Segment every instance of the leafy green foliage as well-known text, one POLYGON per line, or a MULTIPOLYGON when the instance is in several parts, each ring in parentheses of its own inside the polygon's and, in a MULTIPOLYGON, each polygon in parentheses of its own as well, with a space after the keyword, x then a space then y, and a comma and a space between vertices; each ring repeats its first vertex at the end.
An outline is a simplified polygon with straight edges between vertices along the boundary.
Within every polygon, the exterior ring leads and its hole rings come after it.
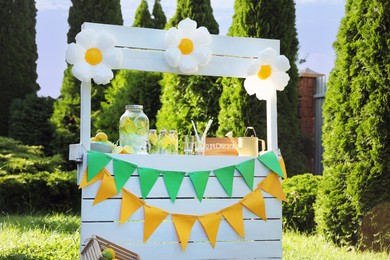
POLYGON ((30 94, 24 99, 15 99, 11 106, 9 129, 9 137, 19 140, 25 144, 30 145, 40 145, 44 147, 47 154, 50 154, 50 141, 53 137, 54 130, 49 120, 52 114, 53 110, 54 99, 50 97, 38 97, 34 94, 30 94))
POLYGON ((158 82, 161 80, 161 73, 134 71, 130 71, 120 70, 112 82, 112 86, 107 90, 106 101, 102 103, 102 109, 99 111, 96 124, 97 128, 106 133, 111 141, 116 141, 118 137, 119 118, 124 113, 126 104, 142 104, 144 107, 144 112, 149 118, 151 128, 155 127, 156 117, 157 112, 161 105, 159 97, 161 91, 161 87, 158 82))
POLYGON ((41 146, 30 146, 24 145, 20 142, 9 138, 0 137, 0 207, 3 212, 31 212, 37 210, 41 211, 50 210, 63 211, 71 209, 78 210, 80 206, 80 193, 77 188, 76 181, 76 172, 64 172, 58 167, 62 162, 62 158, 58 155, 45 157, 41 146))
MULTIPOLYGON (((54 106, 54 110, 51 121, 55 127, 55 138, 53 139, 52 146, 55 152, 60 153, 66 159, 68 155, 68 145, 74 143, 79 143, 80 123, 80 81, 74 78, 71 72, 71 65, 64 71, 64 78, 60 96, 54 106)), ((69 14, 68 21, 69 25, 68 38, 68 43, 75 42, 75 37, 80 31, 82 25, 85 21, 109 24, 123 24, 120 2, 120 0, 72 0, 72 4, 69 10, 69 14)), ((98 85, 92 82, 91 104, 92 120, 92 133, 96 132, 95 121, 97 111, 101 109, 101 104, 104 100, 104 93, 110 84, 104 85, 98 85)), ((73 166, 68 163, 68 167, 73 166)))
MULTIPOLYGON (((200 131, 203 131, 209 119, 213 119, 213 123, 210 129, 209 135, 214 135, 218 125, 218 118, 219 106, 218 102, 221 91, 220 85, 216 84, 217 77, 175 75, 163 73, 161 102, 162 106, 157 116, 157 129, 174 129, 178 130, 179 135, 191 133, 192 129, 191 120, 196 122, 200 131)), ((178 0, 176 12, 165 28, 177 26, 180 21, 188 17, 197 22, 197 27, 205 26, 211 34, 219 34, 219 27, 212 13, 211 5, 209 0, 196 1, 196 3, 184 0, 178 0)))
POLYGON ((339 244, 357 244, 361 237, 359 229, 366 213, 381 203, 390 201, 390 107, 389 103, 390 97, 390 33, 388 29, 390 25, 390 1, 352 1, 348 0, 346 4, 346 15, 342 20, 334 47, 336 52, 336 62, 329 78, 328 85, 324 106, 324 125, 323 129, 324 159, 324 178, 319 190, 318 206, 316 210, 316 219, 320 231, 327 237, 339 244))
MULTIPOLYGON (((278 104, 278 138, 279 146, 283 154, 290 177, 291 176, 306 171, 306 156, 304 151, 302 134, 300 130, 298 118, 298 74, 296 64, 295 65, 298 48, 298 42, 295 24, 295 4, 293 0, 273 1, 257 1, 235 0, 235 12, 233 16, 233 22, 227 35, 237 36, 276 39, 280 39, 280 53, 289 59, 291 67, 288 72, 290 80, 284 91, 277 92, 278 104)), ((223 90, 221 95, 220 102, 221 111, 219 114, 219 121, 220 125, 217 132, 220 137, 228 131, 233 130, 235 135, 239 136, 243 134, 246 126, 252 126, 255 128, 257 135, 263 139, 266 139, 266 106, 265 101, 260 101, 254 96, 248 96, 243 87, 243 80, 233 79, 223 79, 221 82, 223 90)))
POLYGON ((294 176, 291 178, 283 180, 282 185, 284 191, 288 199, 288 203, 283 203, 283 225, 285 229, 293 230, 306 233, 313 233, 315 230, 315 220, 314 216, 315 214, 314 205, 316 201, 318 184, 319 184, 322 176, 314 175, 307 173, 294 176))
POLYGON ((36 26, 36 16, 37 10, 35 6, 35 1, 32 0, 22 1, 5 0, 1 1, 0 16, 0 36, 1 34, 0 47, 1 52, 0 59, 0 80, 1 84, 0 107, 0 136, 7 136, 9 131, 8 126, 10 111, 10 107, 13 99, 20 98, 24 98, 25 94, 36 93, 39 89, 37 82, 36 62, 38 57, 35 39, 36 33, 35 24, 36 26))

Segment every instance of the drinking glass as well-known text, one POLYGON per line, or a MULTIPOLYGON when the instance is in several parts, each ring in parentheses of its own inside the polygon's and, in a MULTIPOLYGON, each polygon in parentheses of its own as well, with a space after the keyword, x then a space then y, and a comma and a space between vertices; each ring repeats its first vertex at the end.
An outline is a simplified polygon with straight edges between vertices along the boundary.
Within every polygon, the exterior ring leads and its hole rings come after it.
POLYGON ((183 138, 183 146, 184 154, 187 155, 191 155, 193 154, 194 146, 194 136, 190 135, 184 135, 183 138))

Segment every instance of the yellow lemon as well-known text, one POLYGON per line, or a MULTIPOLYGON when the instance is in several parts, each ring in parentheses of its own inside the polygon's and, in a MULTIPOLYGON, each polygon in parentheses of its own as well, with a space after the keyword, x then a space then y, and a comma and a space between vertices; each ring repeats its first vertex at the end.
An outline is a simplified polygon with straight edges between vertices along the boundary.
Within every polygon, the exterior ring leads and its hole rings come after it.
POLYGON ((123 148, 122 146, 115 146, 112 151, 112 153, 118 153, 116 154, 122 153, 120 152, 124 149, 123 148))
POLYGON ((97 141, 103 142, 107 142, 108 141, 108 137, 104 132, 100 132, 96 134, 95 139, 97 141))
POLYGON ((130 146, 126 145, 123 147, 123 149, 121 153, 132 154, 134 153, 134 149, 130 146))
POLYGON ((115 252, 112 248, 108 247, 104 249, 103 252, 110 252, 112 256, 112 259, 116 259, 115 256, 115 252))
POLYGON ((149 137, 149 141, 151 145, 156 145, 158 140, 158 137, 156 133, 152 133, 154 134, 150 134, 149 137))

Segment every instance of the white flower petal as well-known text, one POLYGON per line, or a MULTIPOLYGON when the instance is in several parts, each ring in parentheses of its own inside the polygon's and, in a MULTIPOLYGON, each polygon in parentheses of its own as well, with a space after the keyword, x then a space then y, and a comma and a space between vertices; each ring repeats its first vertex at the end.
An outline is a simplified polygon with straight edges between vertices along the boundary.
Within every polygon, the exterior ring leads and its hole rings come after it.
POLYGON ((116 40, 114 36, 106 31, 101 31, 97 36, 97 40, 96 47, 100 49, 100 51, 104 52, 109 49, 114 48, 116 44, 116 40))
POLYGON ((173 67, 177 67, 179 64, 182 56, 181 51, 177 48, 170 48, 166 50, 164 54, 166 60, 169 65, 173 67))
POLYGON ((165 42, 166 46, 171 47, 177 47, 179 44, 181 40, 180 34, 176 27, 172 27, 166 32, 165 37, 165 42))
POLYGON ((95 66, 94 65, 92 74, 93 73, 92 77, 95 83, 98 84, 108 84, 113 77, 113 73, 112 70, 103 64, 99 64, 95 66))
POLYGON ((178 27, 178 29, 184 38, 192 38, 192 36, 195 32, 197 25, 196 21, 189 19, 191 18, 187 18, 179 22, 178 27))
POLYGON ((74 43, 69 43, 66 50, 66 61, 70 64, 75 64, 84 60, 85 52, 86 51, 81 45, 74 43))
POLYGON ((206 47, 198 46, 193 52, 192 54, 191 54, 196 61, 198 65, 203 66, 207 65, 209 62, 212 56, 211 49, 210 49, 206 47))
POLYGON ((192 38, 193 42, 197 45, 207 45, 211 43, 211 36, 207 28, 203 26, 202 26, 195 30, 193 37, 192 35, 192 38))
POLYGON ((74 76, 74 77, 83 82, 89 82, 92 76, 92 68, 87 62, 83 61, 82 62, 76 63, 72 68, 72 72, 74 76))
POLYGON ((277 56, 277 57, 275 61, 275 66, 278 70, 282 71, 286 71, 290 69, 290 65, 289 61, 286 56, 282 55, 281 55, 277 56))
POLYGON ((194 73, 198 71, 198 64, 197 64, 195 59, 190 55, 183 55, 181 61, 179 65, 179 70, 183 73, 187 74, 194 73))
POLYGON ((91 29, 85 29, 78 33, 75 38, 77 43, 84 47, 86 49, 93 47, 97 46, 96 45, 97 36, 95 30, 91 29))
POLYGON ((120 49, 113 48, 108 50, 104 53, 103 54, 103 60, 102 62, 107 66, 112 69, 119 69, 122 63, 123 55, 122 50, 120 49))
POLYGON ((264 64, 271 64, 275 60, 278 55, 278 53, 272 48, 266 48, 266 49, 260 52, 259 55, 259 60, 264 64))
POLYGON ((244 87, 248 94, 251 95, 255 94, 256 92, 257 87, 259 83, 259 80, 256 79, 258 78, 254 76, 250 76, 246 78, 244 82, 244 87))
POLYGON ((273 71, 272 75, 270 76, 270 80, 273 84, 274 88, 279 91, 283 91, 284 89, 287 85, 290 78, 288 74, 282 71, 273 71))

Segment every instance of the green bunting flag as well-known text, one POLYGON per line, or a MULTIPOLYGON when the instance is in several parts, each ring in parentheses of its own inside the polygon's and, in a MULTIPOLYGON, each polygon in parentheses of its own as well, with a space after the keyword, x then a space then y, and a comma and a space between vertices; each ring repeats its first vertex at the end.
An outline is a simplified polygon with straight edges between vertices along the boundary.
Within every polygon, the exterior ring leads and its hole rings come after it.
POLYGON ((229 167, 225 167, 214 170, 214 174, 215 174, 218 180, 230 198, 231 197, 232 197, 233 178, 234 176, 235 166, 227 166, 229 167))
POLYGON ((112 157, 109 156, 104 153, 93 151, 88 151, 87 154, 88 166, 87 181, 89 182, 111 161, 112 157))
POLYGON ((283 172, 280 166, 279 161, 277 157, 273 151, 270 151, 258 157, 258 160, 261 162, 268 168, 283 178, 284 177, 283 172))
POLYGON ((172 202, 174 202, 176 198, 182 182, 185 175, 185 172, 171 171, 162 171, 163 177, 165 184, 167 190, 172 202))
POLYGON ((200 202, 201 202, 206 188, 210 173, 210 171, 199 171, 195 172, 189 172, 188 174, 194 187, 198 198, 200 202))
POLYGON ((113 165, 114 175, 117 192, 119 193, 124 185, 126 183, 137 167, 137 165, 124 161, 114 158, 113 161, 113 165))
POLYGON ((254 176, 254 164, 255 160, 253 159, 241 163, 236 166, 237 170, 240 172, 249 188, 251 189, 249 190, 253 190, 254 176))
POLYGON ((159 176, 161 171, 154 169, 148 168, 144 168, 138 167, 138 173, 140 177, 140 182, 139 180, 142 195, 143 199, 146 199, 147 196, 157 180, 159 176))

